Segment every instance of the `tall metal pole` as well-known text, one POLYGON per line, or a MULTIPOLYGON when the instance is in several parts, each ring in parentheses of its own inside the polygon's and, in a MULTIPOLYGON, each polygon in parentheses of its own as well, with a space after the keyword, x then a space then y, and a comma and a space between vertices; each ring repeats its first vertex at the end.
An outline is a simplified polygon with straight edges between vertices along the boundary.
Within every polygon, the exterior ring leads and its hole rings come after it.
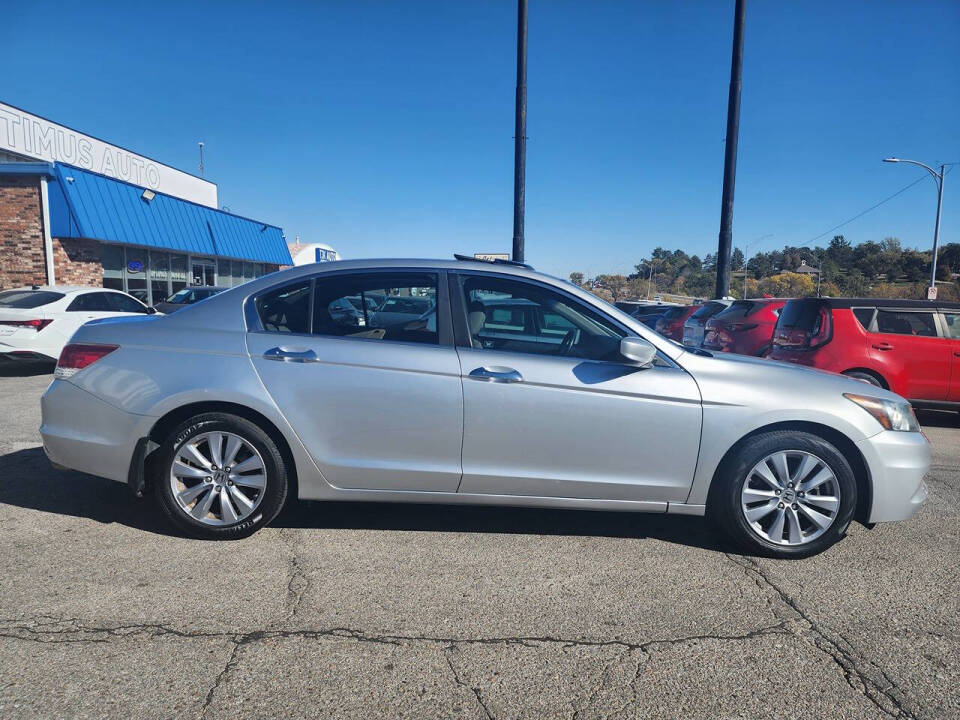
POLYGON ((938 201, 935 228, 931 274, 930 288, 935 288, 938 256, 939 235, 941 220, 942 200, 946 166, 945 164, 940 167, 939 182, 938 201))
POLYGON ((720 298, 729 294, 730 282, 730 267, 732 247, 732 224, 739 124, 745 14, 745 0, 736 0, 734 34, 728 104, 721 217, 718 247, 717 266, 716 297, 720 298))
POLYGON ((528 0, 518 0, 517 67, 516 103, 515 120, 515 158, 514 191, 513 250, 513 261, 524 262, 525 250, 524 222, 525 208, 525 169, 526 147, 526 120, 527 30, 528 0))

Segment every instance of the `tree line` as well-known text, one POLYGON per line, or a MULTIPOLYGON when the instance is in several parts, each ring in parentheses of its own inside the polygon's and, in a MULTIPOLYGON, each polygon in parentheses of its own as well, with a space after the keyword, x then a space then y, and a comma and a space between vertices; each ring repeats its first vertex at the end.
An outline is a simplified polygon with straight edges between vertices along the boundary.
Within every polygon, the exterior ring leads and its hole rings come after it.
MULTIPOLYGON (((897 238, 887 238, 880 242, 868 241, 853 245, 842 235, 835 235, 826 247, 786 246, 781 250, 759 252, 747 259, 741 249, 734 248, 731 258, 731 295, 735 297, 800 297, 815 296, 854 297, 925 298, 933 252, 903 247, 897 238)), ((579 272, 570 273, 570 281, 611 301, 646 298, 664 294, 673 294, 703 298, 713 297, 716 279, 716 255, 708 254, 702 258, 682 251, 656 247, 648 258, 636 264, 631 274, 602 274, 590 279, 579 272)), ((960 242, 943 245, 938 254, 938 291, 940 299, 960 300, 960 242)))

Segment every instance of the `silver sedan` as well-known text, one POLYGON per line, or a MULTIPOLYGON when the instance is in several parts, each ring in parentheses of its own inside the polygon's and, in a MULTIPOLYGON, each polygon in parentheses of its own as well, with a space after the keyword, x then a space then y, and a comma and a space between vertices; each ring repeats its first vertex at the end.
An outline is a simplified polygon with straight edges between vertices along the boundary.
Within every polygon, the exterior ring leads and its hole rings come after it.
POLYGON ((514 264, 465 261, 367 260, 298 267, 243 284, 165 317, 102 320, 82 326, 63 351, 54 380, 42 399, 44 448, 52 463, 126 483, 138 494, 150 491, 175 526, 198 537, 230 539, 248 535, 273 520, 289 499, 459 503, 707 515, 748 553, 797 558, 821 551, 843 537, 852 519, 868 524, 909 518, 925 499, 930 450, 908 402, 888 391, 840 376, 760 359, 683 348, 578 287, 514 264), (356 313, 338 312, 348 298, 356 313))

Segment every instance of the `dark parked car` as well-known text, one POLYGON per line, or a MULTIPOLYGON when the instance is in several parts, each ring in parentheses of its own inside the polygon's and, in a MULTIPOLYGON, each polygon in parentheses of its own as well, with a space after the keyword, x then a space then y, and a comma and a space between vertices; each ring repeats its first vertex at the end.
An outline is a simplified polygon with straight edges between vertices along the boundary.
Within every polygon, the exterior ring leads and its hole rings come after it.
POLYGON ((882 299, 803 299, 786 302, 774 333, 771 358, 841 373, 893 391, 917 404, 960 408, 960 303, 882 299))
POLYGON ((707 349, 753 356, 764 356, 770 352, 773 333, 781 311, 787 300, 783 299, 736 300, 732 305, 709 320, 706 325, 703 347, 707 349))
POLYGON ((678 306, 671 308, 658 318, 654 328, 657 332, 664 336, 677 342, 683 341, 684 326, 685 322, 696 312, 703 306, 697 304, 687 306, 678 306))
POLYGON ((164 301, 156 304, 155 306, 158 311, 167 314, 173 313, 189 305, 213 296, 227 289, 223 287, 193 286, 195 287, 185 287, 172 295, 164 301))

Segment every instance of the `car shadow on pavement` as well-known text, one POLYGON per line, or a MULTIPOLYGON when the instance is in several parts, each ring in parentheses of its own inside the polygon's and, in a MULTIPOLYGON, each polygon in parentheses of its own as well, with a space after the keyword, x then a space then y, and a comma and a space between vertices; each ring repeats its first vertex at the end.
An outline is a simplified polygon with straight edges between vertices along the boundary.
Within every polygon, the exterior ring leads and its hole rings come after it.
POLYGON ((585 536, 632 539, 655 539, 681 545, 719 551, 731 551, 724 540, 704 518, 677 515, 600 511, 431 504, 326 502, 303 501, 289 505, 273 523, 273 527, 436 532, 514 534, 560 536, 585 536))
POLYGON ((0 503, 38 511, 77 517, 85 517, 104 524, 119 523, 136 529, 168 535, 179 535, 164 520, 148 499, 137 499, 125 484, 72 471, 54 469, 39 446, 0 455, 0 503))
POLYGON ((918 420, 922 428, 927 427, 960 428, 960 412, 951 410, 936 410, 918 409, 916 412, 918 420))
POLYGON ((53 361, 20 361, 0 360, 0 377, 28 377, 42 375, 51 375, 54 371, 57 364, 53 361))
MULTIPOLYGON (((722 537, 701 517, 598 511, 472 506, 298 501, 291 503, 271 525, 275 527, 305 529, 353 529, 399 531, 517 534, 560 536, 588 536, 633 539, 646 538, 717 551, 730 551, 722 537)), ((181 537, 156 508, 151 498, 136 499, 125 484, 77 472, 54 469, 39 446, 0 455, 0 504, 75 517, 83 517, 105 524, 116 523, 147 532, 181 537)))

